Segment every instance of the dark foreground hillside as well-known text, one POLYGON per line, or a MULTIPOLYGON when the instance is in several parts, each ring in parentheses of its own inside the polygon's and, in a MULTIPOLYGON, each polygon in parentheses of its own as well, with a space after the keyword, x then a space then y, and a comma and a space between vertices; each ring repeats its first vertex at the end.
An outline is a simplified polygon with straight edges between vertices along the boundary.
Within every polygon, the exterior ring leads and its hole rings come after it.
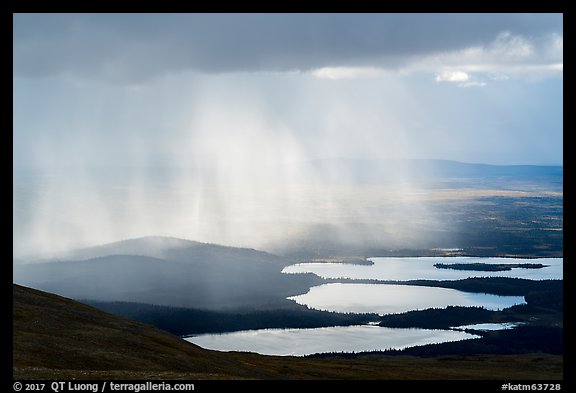
POLYGON ((240 366, 215 353, 207 351, 160 330, 144 324, 120 318, 66 298, 13 284, 13 364, 16 375, 27 368, 38 367, 49 369, 90 370, 163 371, 201 373, 214 377, 226 375, 230 369, 240 366))
POLYGON ((562 356, 544 354, 473 356, 444 356, 430 357, 371 355, 355 359, 340 357, 321 359, 264 356, 255 354, 208 351, 151 326, 118 317, 66 298, 13 284, 13 378, 18 379, 275 379, 387 379, 391 380, 466 379, 513 380, 562 379, 562 356))

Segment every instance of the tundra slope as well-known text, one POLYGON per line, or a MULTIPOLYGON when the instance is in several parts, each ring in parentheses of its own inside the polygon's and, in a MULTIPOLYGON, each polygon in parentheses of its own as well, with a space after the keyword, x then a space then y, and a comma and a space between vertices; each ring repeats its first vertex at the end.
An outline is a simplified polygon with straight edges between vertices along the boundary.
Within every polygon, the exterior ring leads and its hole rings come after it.
POLYGON ((562 379, 562 357, 548 354, 433 357, 370 355, 355 359, 340 357, 321 359, 265 356, 245 353, 227 353, 205 350, 156 328, 109 314, 69 299, 13 284, 13 379, 186 379, 190 380, 215 379, 382 379, 400 380, 459 379, 517 380, 562 379))

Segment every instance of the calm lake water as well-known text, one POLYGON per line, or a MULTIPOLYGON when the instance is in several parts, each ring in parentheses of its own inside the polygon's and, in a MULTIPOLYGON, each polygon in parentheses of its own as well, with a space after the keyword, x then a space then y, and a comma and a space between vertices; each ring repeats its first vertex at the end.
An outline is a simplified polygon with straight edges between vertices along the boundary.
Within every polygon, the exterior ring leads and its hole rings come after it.
POLYGON ((390 314, 406 312, 412 310, 432 308, 444 308, 448 306, 480 306, 492 310, 498 310, 518 304, 525 303, 523 296, 499 296, 487 294, 462 292, 458 290, 432 287, 405 285, 369 284, 329 283, 311 288, 306 294, 295 296, 289 298, 299 304, 306 305, 311 308, 322 310, 341 312, 390 314))
POLYGON ((419 279, 440 280, 455 280, 473 277, 512 277, 536 280, 555 279, 563 279, 563 258, 543 258, 533 259, 478 257, 375 257, 369 259, 375 263, 371 265, 358 265, 338 263, 302 263, 289 266, 284 269, 283 273, 313 273, 323 278, 375 279, 382 280, 398 280, 402 281, 419 279), (514 268, 509 271, 494 272, 476 271, 468 271, 449 269, 439 269, 433 266, 437 263, 451 264, 458 263, 478 263, 501 264, 532 263, 539 263, 549 266, 539 269, 528 269, 514 268))
MULTIPOLYGON (((226 351, 245 351, 271 355, 292 355, 299 356, 316 353, 337 352, 355 352, 404 348, 421 345, 463 340, 478 337, 458 330, 401 329, 367 325, 363 326, 333 327, 310 329, 272 329, 245 331, 222 334, 208 334, 185 338, 189 341, 205 348, 226 351)), ((416 279, 455 280, 470 277, 516 277, 538 280, 563 278, 562 258, 521 259, 505 258, 430 257, 408 257, 404 258, 370 258, 375 264, 370 266, 335 263, 303 263, 285 267, 283 273, 313 273, 324 278, 374 279, 403 281, 416 279), (539 263, 550 266, 540 269, 515 269, 503 272, 477 272, 434 268, 434 263, 539 263)), ((384 284, 330 283, 311 288, 307 293, 291 297, 293 301, 316 309, 345 312, 389 314, 429 308, 444 308, 448 306, 480 306, 493 310, 498 310, 526 302, 522 296, 500 296, 478 293, 468 293, 452 289, 420 286, 384 284)), ((479 330, 513 328, 513 324, 480 324, 456 327, 454 329, 474 328, 479 330)))
POLYGON ((354 352, 393 349, 401 349, 414 346, 462 340, 480 337, 460 331, 444 330, 387 328, 368 325, 361 326, 331 327, 308 329, 268 329, 245 331, 221 334, 208 334, 184 338, 188 341, 207 349, 226 351, 246 351, 269 355, 291 356, 302 356, 316 353, 337 352, 354 352))

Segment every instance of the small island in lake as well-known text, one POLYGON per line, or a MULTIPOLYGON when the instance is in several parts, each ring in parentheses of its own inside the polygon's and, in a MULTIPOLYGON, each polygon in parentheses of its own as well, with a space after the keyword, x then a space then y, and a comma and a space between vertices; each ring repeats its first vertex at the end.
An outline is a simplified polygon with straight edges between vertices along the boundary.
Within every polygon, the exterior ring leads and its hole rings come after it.
POLYGON ((433 266, 440 269, 466 270, 479 271, 509 271, 515 268, 534 269, 538 269, 549 266, 544 264, 536 263, 526 263, 504 264, 478 263, 457 263, 451 264, 437 263, 433 266))

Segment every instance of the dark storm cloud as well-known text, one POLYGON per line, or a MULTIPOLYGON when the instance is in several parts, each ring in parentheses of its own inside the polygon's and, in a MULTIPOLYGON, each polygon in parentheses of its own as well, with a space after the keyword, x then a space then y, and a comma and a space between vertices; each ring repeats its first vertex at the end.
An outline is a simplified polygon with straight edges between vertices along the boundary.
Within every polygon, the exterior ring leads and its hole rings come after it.
POLYGON ((322 67, 353 66, 399 67, 421 56, 485 44, 504 31, 531 37, 553 32, 562 34, 562 14, 202 14, 15 14, 14 19, 14 74, 24 76, 41 76, 65 74, 135 80, 189 70, 208 72, 309 70, 322 67))

